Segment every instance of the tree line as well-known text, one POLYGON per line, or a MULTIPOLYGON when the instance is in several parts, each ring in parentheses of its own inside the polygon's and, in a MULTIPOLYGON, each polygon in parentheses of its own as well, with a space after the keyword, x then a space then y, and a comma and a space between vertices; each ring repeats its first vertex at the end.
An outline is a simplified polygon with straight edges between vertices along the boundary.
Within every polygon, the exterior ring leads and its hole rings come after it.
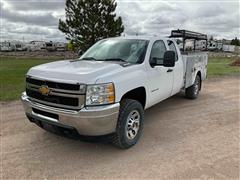
POLYGON ((240 46, 240 41, 236 36, 236 38, 231 40, 231 45, 233 45, 240 46))

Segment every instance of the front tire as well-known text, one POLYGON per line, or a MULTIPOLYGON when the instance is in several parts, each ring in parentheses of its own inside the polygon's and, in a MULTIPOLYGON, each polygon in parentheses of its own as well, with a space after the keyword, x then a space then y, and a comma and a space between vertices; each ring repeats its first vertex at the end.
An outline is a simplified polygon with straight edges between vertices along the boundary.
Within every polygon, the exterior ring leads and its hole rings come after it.
POLYGON ((193 85, 189 87, 185 90, 186 97, 190 99, 196 99, 198 96, 201 86, 201 80, 199 75, 197 75, 195 81, 193 85))
POLYGON ((117 124, 116 131, 113 136, 112 139, 112 143, 118 147, 122 149, 127 149, 131 147, 137 143, 142 133, 144 118, 144 111, 142 106, 138 101, 130 99, 126 99, 122 100, 120 104, 121 104, 119 112, 118 122, 117 124))

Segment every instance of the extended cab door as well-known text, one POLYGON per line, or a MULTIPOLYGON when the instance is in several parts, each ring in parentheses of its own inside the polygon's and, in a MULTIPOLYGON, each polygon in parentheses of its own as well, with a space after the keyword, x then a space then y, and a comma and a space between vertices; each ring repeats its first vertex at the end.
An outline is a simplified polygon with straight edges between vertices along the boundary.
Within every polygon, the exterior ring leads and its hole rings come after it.
POLYGON ((171 95, 173 95, 179 92, 183 86, 184 80, 184 74, 183 69, 184 71, 183 64, 180 54, 181 54, 175 43, 171 40, 167 40, 168 45, 169 49, 170 50, 175 52, 175 66, 171 69, 173 69, 173 84, 172 91, 171 95))
POLYGON ((152 46, 149 62, 150 66, 147 75, 148 73, 148 77, 149 83, 148 81, 149 87, 149 102, 151 103, 147 104, 150 106, 159 102, 164 99, 168 98, 171 95, 173 83, 173 73, 172 68, 164 67, 163 64, 163 60, 164 54, 167 50, 165 42, 162 40, 156 40, 152 46), (155 58, 156 61, 157 59, 157 65, 151 65, 155 58))

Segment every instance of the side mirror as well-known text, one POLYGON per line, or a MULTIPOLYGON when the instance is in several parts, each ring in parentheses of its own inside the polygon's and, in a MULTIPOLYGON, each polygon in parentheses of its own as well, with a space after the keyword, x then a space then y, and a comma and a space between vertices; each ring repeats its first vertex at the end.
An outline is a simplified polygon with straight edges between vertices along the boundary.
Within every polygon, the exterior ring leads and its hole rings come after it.
POLYGON ((167 51, 164 53, 163 66, 168 67, 174 67, 175 65, 175 56, 176 58, 175 53, 174 51, 167 51))
POLYGON ((79 57, 83 55, 83 51, 81 50, 79 50, 78 53, 78 57, 79 57))

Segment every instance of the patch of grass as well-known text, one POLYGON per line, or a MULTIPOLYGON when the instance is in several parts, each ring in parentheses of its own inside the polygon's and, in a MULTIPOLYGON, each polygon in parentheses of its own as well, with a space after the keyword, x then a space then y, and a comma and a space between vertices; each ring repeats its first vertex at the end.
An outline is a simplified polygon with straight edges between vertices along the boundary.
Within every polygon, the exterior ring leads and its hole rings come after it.
POLYGON ((34 66, 45 63, 50 62, 54 60, 56 60, 56 58, 51 59, 47 59, 27 58, 20 58, 4 57, 0 57, 0 101, 5 101, 16 100, 20 98, 21 92, 23 92, 25 88, 25 74, 27 73, 28 69, 34 66))
POLYGON ((208 69, 207 73, 208 77, 215 77, 219 76, 228 75, 240 74, 240 67, 234 66, 230 66, 231 62, 232 64, 234 60, 231 58, 222 58, 216 57, 218 58, 209 58, 208 65, 208 69))

